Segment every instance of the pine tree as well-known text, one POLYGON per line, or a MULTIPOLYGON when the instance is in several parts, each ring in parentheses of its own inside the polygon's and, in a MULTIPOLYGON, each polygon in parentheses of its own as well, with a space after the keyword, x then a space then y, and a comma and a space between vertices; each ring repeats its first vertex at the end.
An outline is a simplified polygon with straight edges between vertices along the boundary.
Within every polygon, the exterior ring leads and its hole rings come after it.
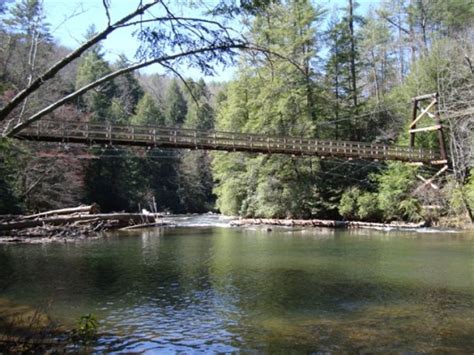
MULTIPOLYGON (((46 19, 42 1, 38 0, 21 0, 9 7, 1 25, 5 25, 6 35, 1 40, 6 42, 2 46, 0 57, 2 57, 1 79, 12 82, 14 86, 22 88, 30 83, 37 74, 51 64, 50 59, 52 52, 53 39, 50 30, 50 26, 46 19)), ((36 100, 29 100, 28 106, 36 106, 37 102, 46 96, 45 93, 37 93, 34 98, 36 100)), ((21 116, 25 111, 27 104, 25 103, 21 110, 21 116)))
POLYGON ((137 125, 164 125, 164 116, 162 112, 156 105, 154 101, 151 96, 147 93, 145 93, 138 103, 135 109, 136 113, 131 119, 130 123, 137 125))
MULTIPOLYGON (((91 113, 92 120, 100 122, 111 121, 109 114, 112 98, 116 95, 117 89, 114 82, 107 82, 92 90, 82 96, 80 105, 88 112, 91 113)), ((84 58, 77 69, 76 80, 75 85, 77 89, 94 81, 111 72, 108 62, 104 59, 104 55, 100 46, 94 46, 84 58)), ((86 37, 94 36, 95 30, 93 26, 88 29, 86 37)))
POLYGON ((166 105, 165 116, 165 124, 168 126, 181 126, 185 121, 188 108, 187 107, 187 103, 179 86, 176 80, 173 80, 170 84, 165 94, 165 101, 166 105))
MULTIPOLYGON (((143 96, 144 92, 141 86, 134 73, 127 73, 114 79, 114 84, 116 88, 115 96, 120 102, 124 112, 127 117, 131 117, 135 113, 135 109, 138 103, 143 96)), ((124 55, 120 55, 118 62, 114 65, 118 69, 127 67, 129 65, 129 61, 124 55)))
POLYGON ((188 100, 189 104, 184 125, 186 127, 207 130, 213 129, 214 125, 214 112, 209 102, 210 93, 203 79, 197 82, 191 81, 189 84, 191 89, 188 100))

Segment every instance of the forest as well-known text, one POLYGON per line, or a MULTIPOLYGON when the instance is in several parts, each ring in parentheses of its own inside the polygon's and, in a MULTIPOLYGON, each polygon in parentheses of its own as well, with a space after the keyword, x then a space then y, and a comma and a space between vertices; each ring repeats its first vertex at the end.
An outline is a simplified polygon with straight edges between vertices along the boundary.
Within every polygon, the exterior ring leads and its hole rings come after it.
MULTIPOLYGON (((459 225, 473 221, 474 198, 474 6, 471 0, 385 0, 362 7, 352 0, 338 2, 337 6, 321 1, 304 0, 216 2, 216 7, 199 19, 178 19, 164 1, 150 2, 166 12, 163 20, 141 20, 143 27, 133 35, 142 43, 135 57, 142 61, 137 65, 124 54, 115 62, 108 61, 102 42, 110 31, 128 24, 111 25, 109 12, 114 9, 114 1, 104 1, 104 16, 108 16, 109 26, 105 31, 91 25, 83 37, 84 48, 69 48, 59 44, 52 32, 41 0, 19 0, 0 4, 0 214, 32 212, 95 203, 104 211, 138 211, 143 208, 174 213, 201 213, 211 211, 234 216, 274 218, 314 218, 371 221, 422 221, 459 225), (44 117, 48 119, 140 125, 152 125, 337 140, 371 142, 407 146, 413 96, 439 92, 439 109, 445 130, 450 159, 448 172, 435 181, 439 189, 423 186, 417 175, 429 179, 437 170, 429 166, 414 166, 400 162, 330 159, 310 157, 188 150, 128 148, 117 146, 77 146, 72 144, 28 143, 11 138, 22 126, 44 117), (232 80, 221 81, 215 68, 219 65, 235 66, 232 80), (167 71, 154 74, 138 71, 148 63, 158 63, 167 71), (72 59, 51 76, 44 75, 50 66, 68 56, 72 59), (203 77, 188 78, 184 68, 200 68, 203 77), (238 27, 236 38, 224 23, 238 27)), ((416 147, 439 149, 435 133, 417 135, 416 147)))

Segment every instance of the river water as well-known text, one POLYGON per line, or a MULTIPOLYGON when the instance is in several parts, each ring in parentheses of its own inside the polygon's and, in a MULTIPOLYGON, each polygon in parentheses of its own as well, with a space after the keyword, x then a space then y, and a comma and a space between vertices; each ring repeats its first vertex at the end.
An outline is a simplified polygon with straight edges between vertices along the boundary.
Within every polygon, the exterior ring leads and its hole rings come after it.
POLYGON ((187 226, 170 229, 159 228, 110 234, 102 239, 60 244, 28 245, 0 245, 0 298, 41 309, 63 324, 73 325, 80 316, 91 313, 99 320, 99 338, 96 351, 137 352, 215 351, 220 352, 245 351, 363 351, 474 352, 474 237, 467 234, 444 232, 347 231, 326 229, 226 228, 221 220, 216 226, 206 226, 215 216, 202 219, 180 219, 187 226))

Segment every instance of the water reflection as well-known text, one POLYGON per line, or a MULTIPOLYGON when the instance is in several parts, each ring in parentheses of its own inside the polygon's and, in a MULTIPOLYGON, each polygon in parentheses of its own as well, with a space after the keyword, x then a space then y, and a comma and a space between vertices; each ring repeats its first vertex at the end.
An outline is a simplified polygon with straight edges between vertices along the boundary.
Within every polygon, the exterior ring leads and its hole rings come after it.
POLYGON ((116 234, 103 239, 76 244, 36 246, 0 246, 0 296, 43 309, 51 301, 50 316, 71 323, 80 315, 92 312, 100 319, 102 335, 97 350, 130 351, 162 350, 175 351, 197 350, 222 352, 243 351, 414 351, 474 351, 474 281, 473 268, 474 244, 472 238, 446 236, 357 231, 282 229, 237 229, 202 227, 198 228, 154 229, 116 234))

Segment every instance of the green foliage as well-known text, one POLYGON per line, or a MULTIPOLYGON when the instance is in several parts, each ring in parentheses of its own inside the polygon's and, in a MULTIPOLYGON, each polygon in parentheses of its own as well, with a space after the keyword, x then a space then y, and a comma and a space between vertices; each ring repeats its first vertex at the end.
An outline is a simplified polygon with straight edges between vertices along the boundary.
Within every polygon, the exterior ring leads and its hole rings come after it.
POLYGON ((111 101, 110 106, 107 113, 107 119, 111 122, 115 124, 126 125, 129 121, 129 116, 121 102, 118 98, 114 97, 111 101))
MULTIPOLYGON (((111 101, 116 92, 116 85, 112 82, 106 82, 95 89, 88 92, 82 96, 82 107, 92 114, 92 119, 101 122, 110 120, 109 115, 110 111, 111 101)), ((76 89, 80 88, 94 81, 111 72, 109 65, 98 51, 90 51, 87 55, 77 69, 76 82, 76 89)))
MULTIPOLYGON (((134 114, 138 103, 143 96, 144 92, 139 82, 133 73, 134 72, 129 72, 114 79, 114 84, 116 88, 115 96, 119 101, 126 116, 129 117, 134 114)), ((118 63, 116 65, 117 69, 125 68, 130 65, 128 59, 124 55, 120 55, 118 63)))
POLYGON ((246 196, 247 187, 246 180, 246 167, 244 154, 239 153, 231 154, 218 152, 213 154, 212 167, 213 176, 215 183, 214 188, 214 192, 218 198, 216 202, 216 206, 222 214, 235 216, 240 214, 242 203, 246 196))
POLYGON ((192 213, 200 213, 209 211, 213 209, 214 201, 214 197, 212 191, 212 175, 210 165, 210 157, 208 152, 202 151, 192 151, 186 153, 181 160, 179 167, 179 177, 180 181, 177 193, 183 210, 192 213))
POLYGON ((188 128, 193 128, 207 130, 213 129, 214 125, 214 111, 209 102, 210 94, 205 82, 202 79, 198 82, 190 81, 188 85, 191 87, 188 101, 189 103, 184 126, 188 128))
POLYGON ((358 205, 357 216, 359 219, 364 220, 376 221, 380 219, 382 212, 378 207, 377 202, 377 193, 364 192, 360 196, 357 201, 358 205))
POLYGON ((156 105, 154 101, 151 96, 147 93, 145 93, 138 103, 136 110, 136 114, 131 118, 130 123, 137 125, 164 125, 164 117, 162 112, 156 105))
POLYGON ((464 187, 464 191, 466 198, 466 200, 472 212, 473 211, 474 213, 474 169, 473 167, 470 171, 470 175, 468 180, 464 187))
POLYGON ((346 219, 354 219, 357 214, 358 204, 358 200, 362 192, 356 187, 352 187, 344 192, 341 197, 338 210, 341 216, 346 219))
POLYGON ((186 115, 188 110, 187 103, 181 90, 176 80, 173 80, 170 84, 165 94, 165 100, 166 106, 164 114, 165 114, 165 125, 173 127, 182 125, 186 119, 186 115))
POLYGON ((387 168, 380 173, 371 175, 372 180, 377 184, 377 192, 365 192, 356 187, 352 187, 346 190, 342 195, 339 205, 339 212, 344 218, 349 219, 369 220, 370 221, 382 219, 386 221, 399 220, 419 221, 422 217, 420 203, 411 193, 415 186, 416 180, 415 176, 416 172, 415 168, 411 167, 399 162, 393 162, 388 164, 387 168))
POLYGON ((71 334, 71 338, 73 342, 78 343, 82 345, 91 345, 96 341, 97 337, 98 326, 98 322, 96 318, 93 314, 88 314, 80 317, 77 323, 76 328, 72 330, 71 334))
POLYGON ((415 198, 410 195, 416 181, 416 168, 412 167, 400 162, 392 162, 388 164, 387 169, 380 174, 373 176, 374 180, 378 183, 378 191, 377 198, 378 206, 382 212, 384 220, 388 221, 395 220, 410 220, 415 221, 421 219, 419 204, 415 198))
POLYGON ((343 218, 348 220, 355 219, 369 221, 379 220, 381 213, 377 203, 377 193, 365 192, 356 187, 351 187, 343 193, 339 205, 338 211, 343 218))

